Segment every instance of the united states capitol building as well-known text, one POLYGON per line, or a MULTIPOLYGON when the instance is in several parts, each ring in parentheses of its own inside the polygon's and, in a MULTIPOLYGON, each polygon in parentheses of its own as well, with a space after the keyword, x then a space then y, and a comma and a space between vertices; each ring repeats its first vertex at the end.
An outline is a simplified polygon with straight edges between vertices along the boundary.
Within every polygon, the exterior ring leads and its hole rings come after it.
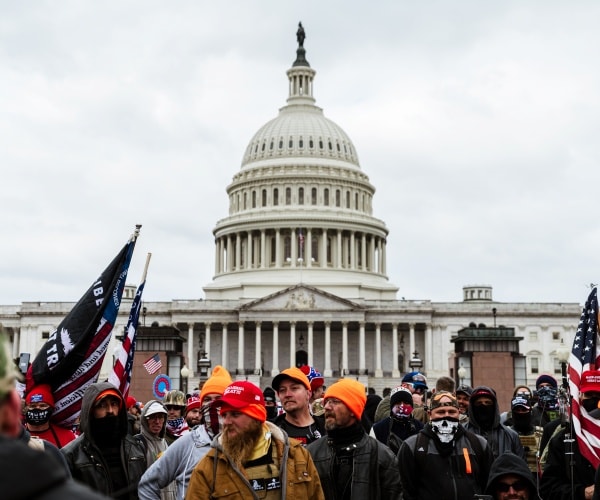
MULTIPOLYGON (((368 180, 369 165, 361 166, 354 143, 339 125, 325 117, 315 98, 315 70, 310 66, 300 37, 294 62, 287 72, 288 100, 276 116, 257 130, 243 153, 243 162, 226 189, 230 211, 214 224, 215 253, 213 281, 204 286, 204 299, 144 302, 144 323, 175 326, 184 338, 184 355, 168 361, 170 375, 175 380, 184 362, 190 370, 190 385, 198 384, 198 360, 224 365, 236 378, 247 378, 265 387, 280 370, 299 364, 310 364, 325 375, 328 384, 340 376, 351 376, 374 388, 397 385, 402 374, 416 367, 433 380, 444 374, 458 378, 458 368, 464 367, 462 383, 478 384, 467 352, 456 354, 454 340, 464 328, 493 335, 499 331, 519 339, 515 364, 504 369, 514 371, 514 380, 533 386, 540 373, 561 374, 556 351, 562 344, 571 345, 582 307, 575 303, 516 303, 494 302, 492 285, 466 285, 461 302, 437 302, 396 298, 398 289, 387 274, 387 224, 372 211, 375 188, 368 180)), ((25 352, 34 355, 75 303, 26 302, 13 306, 0 306, 0 324, 11 340, 14 358, 25 352)), ((127 289, 115 331, 122 332, 128 316, 133 290, 127 289)), ((101 376, 106 376, 117 340, 113 337, 101 376)))

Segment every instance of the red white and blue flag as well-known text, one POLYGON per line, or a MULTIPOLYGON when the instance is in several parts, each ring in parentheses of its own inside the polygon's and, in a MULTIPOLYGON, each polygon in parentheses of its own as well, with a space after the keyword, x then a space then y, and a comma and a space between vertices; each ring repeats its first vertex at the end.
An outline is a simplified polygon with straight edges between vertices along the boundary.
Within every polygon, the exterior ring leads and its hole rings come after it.
POLYGON ((119 388, 124 398, 127 398, 130 386, 136 345, 137 332, 142 301, 142 295, 145 284, 145 280, 138 288, 134 299, 132 305, 122 344, 119 348, 115 363, 109 377, 108 381, 119 388))
POLYGON ((140 228, 122 249, 61 322, 37 355, 27 371, 26 391, 31 390, 35 384, 51 384, 55 401, 55 406, 52 419, 55 423, 71 428, 80 414, 82 397, 88 386, 97 381, 100 370, 117 316, 125 283, 137 236, 140 228))
POLYGON ((580 403, 579 399, 582 373, 589 370, 596 370, 600 368, 600 353, 598 339, 598 306, 597 289, 593 288, 584 306, 575 336, 569 362, 568 372, 569 378, 569 387, 571 394, 571 413, 572 425, 576 435, 579 449, 582 455, 596 468, 600 465, 600 421, 592 417, 580 403))
POLYGON ((151 375, 157 372, 162 366, 162 362, 158 353, 156 353, 143 363, 144 368, 145 368, 150 375, 151 375))

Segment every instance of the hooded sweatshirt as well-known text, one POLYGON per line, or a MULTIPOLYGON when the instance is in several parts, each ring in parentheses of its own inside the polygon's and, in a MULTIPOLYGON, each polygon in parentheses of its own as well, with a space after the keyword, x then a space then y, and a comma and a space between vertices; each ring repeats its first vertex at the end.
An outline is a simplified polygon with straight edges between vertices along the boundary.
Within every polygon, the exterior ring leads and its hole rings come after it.
POLYGON ((152 465, 162 454, 167 448, 167 444, 165 440, 166 424, 167 412, 163 413, 164 417, 164 421, 160 432, 158 436, 156 436, 150 432, 148 422, 147 415, 153 407, 159 406, 164 410, 164 406, 159 402, 155 400, 150 400, 145 405, 142 411, 140 424, 141 430, 139 436, 144 444, 146 449, 146 458, 148 466, 152 465))
POLYGON ((495 459, 491 467, 485 493, 494 496, 495 494, 495 486, 498 480, 503 476, 507 474, 511 474, 516 475, 526 481, 529 487, 529 498, 533 499, 537 497, 536 485, 533 480, 533 477, 526 462, 521 458, 510 452, 506 452, 495 459))
POLYGON ((509 451, 524 459, 525 453, 517 433, 513 430, 500 423, 500 416, 498 404, 496 396, 493 390, 485 385, 474 388, 470 398, 468 411, 469 421, 464 427, 468 430, 483 437, 487 440, 495 458, 507 451, 509 451), (487 397, 493 400, 493 405, 486 407, 475 407, 475 402, 482 397, 487 397))

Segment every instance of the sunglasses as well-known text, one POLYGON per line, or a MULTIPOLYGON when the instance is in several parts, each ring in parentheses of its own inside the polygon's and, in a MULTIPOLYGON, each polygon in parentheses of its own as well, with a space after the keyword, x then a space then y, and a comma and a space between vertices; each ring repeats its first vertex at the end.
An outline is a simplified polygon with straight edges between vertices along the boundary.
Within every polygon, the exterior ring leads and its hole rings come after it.
POLYGON ((496 488, 497 492, 508 492, 511 487, 516 491, 522 491, 528 488, 527 481, 519 480, 512 483, 507 483, 501 482, 497 483, 496 488))

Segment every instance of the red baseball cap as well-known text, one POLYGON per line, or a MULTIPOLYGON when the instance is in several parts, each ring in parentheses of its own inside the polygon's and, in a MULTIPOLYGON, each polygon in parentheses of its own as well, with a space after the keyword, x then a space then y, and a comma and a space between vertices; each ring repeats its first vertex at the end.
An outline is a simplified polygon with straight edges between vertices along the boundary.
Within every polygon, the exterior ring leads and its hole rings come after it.
POLYGON ((587 392, 600 392, 600 370, 594 370, 592 371, 586 371, 582 373, 580 386, 578 390, 582 393, 587 392))
POLYGON ((234 409, 251 417, 264 422, 266 419, 266 412, 264 398, 263 394, 260 388, 254 384, 248 381, 235 381, 226 388, 221 399, 214 401, 213 404, 221 407, 221 413, 234 409))

